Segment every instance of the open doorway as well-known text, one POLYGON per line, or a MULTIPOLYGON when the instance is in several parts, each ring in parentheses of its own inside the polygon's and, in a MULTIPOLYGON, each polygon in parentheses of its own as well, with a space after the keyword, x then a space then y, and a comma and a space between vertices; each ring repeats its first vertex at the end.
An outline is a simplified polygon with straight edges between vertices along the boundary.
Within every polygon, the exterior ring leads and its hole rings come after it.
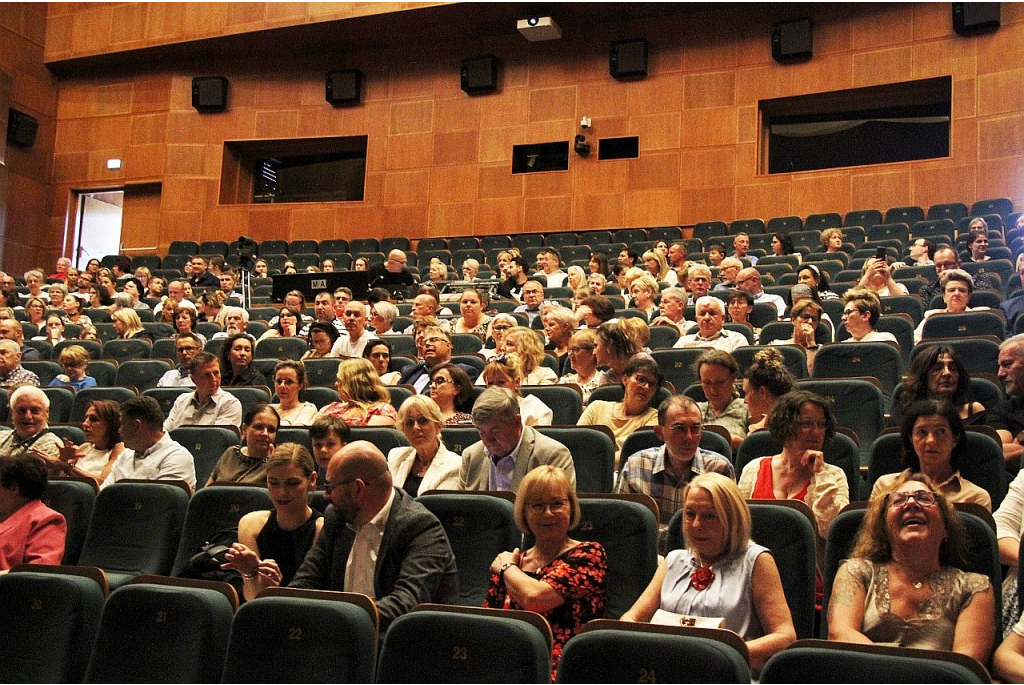
POLYGON ((80 269, 84 269, 91 258, 102 260, 105 255, 115 255, 120 252, 124 197, 124 190, 85 192, 79 193, 70 245, 65 245, 64 255, 70 253, 73 266, 80 269))

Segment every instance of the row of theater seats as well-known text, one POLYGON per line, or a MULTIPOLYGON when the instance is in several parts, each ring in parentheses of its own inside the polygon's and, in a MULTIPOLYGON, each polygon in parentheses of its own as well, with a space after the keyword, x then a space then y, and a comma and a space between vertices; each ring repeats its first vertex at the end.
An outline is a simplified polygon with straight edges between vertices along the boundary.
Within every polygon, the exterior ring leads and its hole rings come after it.
MULTIPOLYGON (((258 668, 260 682, 316 682, 315 675, 330 673, 336 680, 370 682, 377 667, 377 682, 547 682, 550 636, 542 619, 483 610, 461 611, 431 606, 396 621, 384 637, 379 662, 373 656, 377 637, 372 602, 364 598, 294 591, 248 603, 233 616, 232 588, 199 582, 184 588, 170 580, 135 573, 141 562, 137 536, 143 529, 156 536, 176 527, 184 530, 174 563, 155 570, 166 573, 180 564, 206 536, 229 525, 248 511, 271 506, 266 492, 260 488, 215 486, 198 492, 191 502, 175 484, 123 483, 107 488, 96 498, 94 520, 82 564, 107 571, 79 570, 91 578, 35 573, 27 565, 0 579, 0 634, 11 656, 0 663, 0 680, 20 680, 31 674, 47 682, 93 682, 127 681, 251 682, 258 668), (105 578, 114 590, 102 611, 105 578), (332 599, 356 603, 344 611, 332 599), (106 550, 94 540, 108 535, 106 550)), ((721 645, 677 639, 686 630, 640 629, 648 636, 626 635, 570 639, 563 656, 560 682, 630 681, 646 670, 674 682, 683 666, 691 679, 704 667, 710 682, 748 682, 743 644, 719 631, 689 633, 723 641, 735 654, 726 656, 721 645), (680 657, 683 649, 692 657, 674 665, 657 645, 680 657), (649 648, 617 653, 608 641, 649 648), (733 669, 747 680, 726 676, 733 669)), ((600 541, 609 554, 607 618, 615 619, 637 599, 657 566, 657 524, 653 511, 640 500, 584 498, 577 538, 600 541)), ((417 498, 440 518, 453 545, 459 570, 463 606, 479 607, 489 581, 489 563, 497 552, 521 545, 509 493, 437 493, 417 498)), ((809 510, 800 502, 750 502, 754 539, 769 548, 777 562, 799 639, 828 635, 825 621, 816 634, 814 600, 817 544, 809 510)), ((992 520, 959 510, 973 545, 967 569, 991 578, 998 602, 1001 574, 992 520)), ((827 594, 840 560, 848 556, 865 512, 859 502, 838 515, 825 542, 825 586, 827 594)), ((670 528, 669 550, 682 546, 678 512, 670 528)), ((585 630, 629 629, 602 621, 585 630)), ((761 677, 772 683, 770 667, 761 677)), ((884 682, 902 682, 894 674, 884 682)))

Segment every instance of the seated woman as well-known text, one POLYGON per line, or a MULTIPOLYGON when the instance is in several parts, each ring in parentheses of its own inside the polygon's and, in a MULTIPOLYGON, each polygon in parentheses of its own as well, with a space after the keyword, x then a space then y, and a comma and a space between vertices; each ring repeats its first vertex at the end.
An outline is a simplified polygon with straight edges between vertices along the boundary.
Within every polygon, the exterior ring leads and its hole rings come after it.
POLYGON ((672 286, 679 286, 677 274, 669 266, 667 260, 666 255, 659 251, 651 249, 647 251, 641 256, 646 270, 656 282, 665 282, 672 286))
POLYGON ((796 250, 792 238, 788 235, 784 233, 774 233, 770 242, 771 253, 774 256, 797 255, 798 259, 802 256, 796 250))
MULTIPOLYGON (((606 280, 610 273, 608 259, 604 253, 591 252, 589 257, 588 266, 590 274, 601 274, 606 280)), ((600 294, 599 292, 595 294, 600 294)))
POLYGON ((867 258, 862 267, 862 275, 857 287, 867 289, 873 292, 879 297, 908 294, 907 287, 892 278, 892 271, 885 258, 867 258))
POLYGON ((447 426, 472 425, 472 415, 468 412, 472 409, 474 394, 472 381, 464 370, 452 363, 446 362, 433 367, 429 372, 430 384, 430 397, 438 406, 442 422, 447 426))
POLYGON ((389 371, 391 359, 391 344, 381 339, 372 339, 367 342, 363 351, 363 358, 368 359, 373 365, 383 385, 390 386, 397 385, 401 377, 401 370, 389 371))
MULTIPOLYGON (((948 401, 926 399, 909 404, 903 416, 901 430, 902 460, 908 472, 925 474, 949 503, 967 502, 979 504, 991 512, 991 497, 988 492, 960 476, 960 468, 967 458, 968 445, 963 424, 955 408, 948 401)), ((882 475, 876 482, 871 493, 872 499, 888 491, 899 477, 898 473, 882 475)))
POLYGON ((401 333, 392 328, 394 319, 399 316, 399 311, 395 305, 387 301, 382 300, 373 304, 370 308, 370 326, 378 336, 385 335, 395 335, 401 333))
POLYGON ((821 244, 826 252, 843 252, 843 245, 844 237, 842 231, 838 228, 829 228, 821 232, 821 244))
POLYGON ((438 405, 429 397, 422 395, 414 395, 404 401, 398 413, 398 426, 411 445, 393 448, 387 456, 389 469, 392 475, 394 486, 405 490, 410 496, 415 497, 430 490, 459 488, 459 473, 462 462, 462 455, 448 451, 441 438, 441 430, 444 425, 438 405))
POLYGON ((269 404, 259 403, 249 408, 243 416, 241 430, 243 444, 229 447, 220 457, 206 484, 208 486, 216 482, 228 482, 262 484, 266 481, 268 459, 273 449, 280 423, 280 416, 269 404))
POLYGON ((189 333, 195 335, 200 341, 204 347, 207 341, 206 337, 195 330, 198 320, 198 316, 195 310, 187 307, 179 307, 175 315, 173 326, 175 330, 174 338, 182 334, 189 333))
POLYGON ((592 329, 586 328, 577 330, 572 334, 567 349, 571 372, 564 375, 559 379, 559 383, 572 384, 578 385, 582 392, 584 406, 589 402, 589 398, 594 389, 602 385, 604 381, 604 373, 598 369, 595 351, 599 342, 598 334, 592 329))
POLYGON ((104 482, 124 448, 123 444, 120 440, 120 421, 119 404, 112 400, 93 400, 88 406, 81 425, 86 440, 82 445, 76 446, 69 440, 63 439, 63 445, 59 451, 59 459, 68 465, 67 473, 73 476, 92 478, 99 484, 104 482))
POLYGON ((514 393, 518 400, 520 407, 521 418, 524 426, 552 426, 553 412, 543 401, 533 395, 522 396, 521 391, 523 374, 521 360, 516 354, 512 353, 496 357, 487 363, 480 377, 486 387, 503 387, 514 393))
POLYGON ((899 393, 895 395, 888 426, 901 426, 904 408, 913 402, 926 399, 943 400, 950 402, 956 409, 959 416, 965 425, 984 424, 985 408, 980 402, 972 400, 970 394, 970 375, 955 349, 948 345, 940 343, 923 347, 913 358, 899 393))
POLYGON ((761 332, 761 328, 756 328, 750 320, 754 310, 754 300, 752 295, 745 291, 737 289, 733 289, 729 291, 727 305, 727 309, 729 320, 733 323, 745 324, 751 328, 753 335, 754 345, 758 343, 759 337, 761 332))
POLYGON ((318 414, 317 406, 308 401, 300 402, 299 398, 307 383, 305 368, 301 363, 293 360, 281 360, 274 369, 274 390, 279 402, 269 405, 279 414, 280 424, 286 426, 309 426, 318 414))
POLYGON ((570 339, 576 328, 576 319, 572 311, 565 307, 558 305, 543 308, 541 316, 543 329, 547 342, 544 346, 545 351, 555 357, 561 374, 567 373, 570 369, 568 351, 570 339))
POLYGON ((484 346, 479 352, 486 358, 490 358, 498 354, 504 353, 504 338, 507 333, 514 328, 521 324, 514 315, 507 313, 500 313, 492 317, 489 323, 484 346))
POLYGON ((607 279, 602 273, 591 273, 587 279, 587 287, 592 294, 598 295, 603 294, 607 286, 607 279))
POLYGON ((608 323, 600 324, 595 330, 599 342, 594 350, 598 366, 607 368, 603 373, 603 384, 620 384, 626 367, 634 356, 641 351, 635 340, 629 336, 623 328, 616 323, 608 323))
POLYGON ((210 290, 199 296, 197 304, 200 313, 197 316, 197 321, 213 323, 223 326, 226 315, 225 309, 227 297, 223 291, 219 290, 210 290))
POLYGON ((300 309, 287 306, 282 307, 275 323, 265 332, 260 337, 257 342, 265 339, 279 337, 296 337, 302 325, 302 315, 300 309))
POLYGON ((302 355, 301 359, 313 359, 333 357, 337 356, 333 351, 333 347, 339 337, 339 332, 332 323, 314 322, 310 326, 307 336, 307 342, 309 349, 302 355))
POLYGON ((988 577, 959 570, 970 548, 964 527, 948 502, 922 473, 903 473, 889 491, 871 501, 853 553, 838 569, 829 606, 829 640, 953 651, 969 656, 985 664, 994 642, 994 595, 988 577))
POLYGON ((840 299, 840 296, 830 289, 827 273, 822 270, 815 264, 802 264, 797 272, 797 282, 813 286, 817 291, 821 300, 840 299))
POLYGON ((966 246, 970 253, 964 261, 969 262, 981 262, 990 260, 991 258, 987 253, 989 245, 989 239, 987 231, 987 224, 984 224, 984 219, 978 218, 984 225, 979 225, 976 229, 972 227, 966 242, 966 246))
POLYGON ((809 375, 813 370, 814 360, 819 347, 816 337, 816 332, 824 312, 820 304, 811 299, 795 300, 791 313, 793 325, 793 335, 789 338, 770 341, 772 345, 794 345, 801 348, 805 353, 809 375))
POLYGON ((116 339, 139 339, 153 342, 152 334, 142 326, 142 323, 137 313, 132 309, 120 309, 111 313, 111 317, 116 334, 116 339))
POLYGON ((41 297, 29 297, 25 303, 24 310, 27 316, 27 322, 37 327, 37 331, 45 326, 45 315, 48 305, 41 297))
POLYGON ((150 308, 145 302, 140 301, 145 289, 142 282, 134 277, 131 277, 122 281, 122 292, 130 296, 131 300, 130 308, 137 310, 145 310, 149 312, 150 308))
POLYGON ((269 386, 267 380, 253 363, 254 353, 254 344, 251 337, 245 333, 239 333, 228 337, 219 352, 219 358, 222 376, 221 387, 256 386, 269 386))
POLYGON ((275 448, 266 463, 266 484, 275 509, 247 513, 240 519, 238 527, 238 540, 225 555, 226 562, 221 568, 237 570, 243 577, 245 599, 252 600, 266 587, 288 585, 322 530, 324 515, 308 506, 308 495, 314 489, 317 479, 316 467, 310 454, 304 447, 293 443, 286 443, 275 448))
POLYGON ((851 337, 842 342, 897 342, 895 336, 890 332, 877 331, 875 327, 881 315, 881 303, 877 294, 870 290, 858 287, 847 291, 843 299, 845 304, 842 316, 843 323, 851 337))
POLYGON ((744 402, 747 406, 752 422, 748 427, 748 432, 766 429, 767 419, 779 398, 792 390, 795 382, 785 365, 783 356, 779 351, 772 348, 767 348, 756 353, 743 381, 744 402))
POLYGON ((620 458, 622 446, 627 438, 642 427, 658 425, 658 410, 650 406, 664 380, 664 374, 657 362, 646 355, 637 355, 626 367, 622 378, 623 398, 621 402, 598 400, 589 402, 576 425, 601 425, 609 427, 616 439, 615 460, 617 466, 620 458))
POLYGON ((567 275, 565 283, 565 287, 567 287, 574 291, 581 288, 585 288, 586 284, 586 275, 582 267, 575 265, 571 265, 566 269, 567 275))
POLYGON ((58 356, 58 361, 65 373, 59 374, 50 381, 49 387, 64 386, 69 386, 77 392, 83 389, 97 386, 96 378, 87 375, 87 366, 91 358, 88 352, 82 347, 78 345, 68 345, 62 349, 58 356))
MULTIPOLYGON (((973 307, 967 306, 973 292, 974 284, 971 275, 960 269, 951 269, 944 272, 939 279, 939 284, 943 300, 946 306, 939 309, 926 309, 921 322, 914 331, 914 341, 916 345, 922 340, 925 323, 929 317, 939 313, 950 313, 961 314, 972 311, 989 310, 988 306, 973 307)), ((926 307, 930 304, 925 302, 926 307)))
POLYGON ((69 294, 63 299, 63 310, 66 314, 62 319, 65 324, 74 324, 80 326, 91 325, 91 318, 83 313, 84 307, 84 303, 78 296, 69 294))
POLYGON ((619 620, 649 623, 658 610, 691 616, 721 618, 725 628, 738 634, 748 645, 752 670, 758 671, 771 656, 785 648, 797 638, 777 565, 768 549, 751 541, 751 519, 749 509, 735 483, 727 477, 717 473, 704 473, 694 477, 684 489, 682 527, 687 549, 671 551, 660 564, 654 577, 639 599, 619 620))
POLYGON ((477 335, 482 341, 485 339, 491 318, 484 313, 489 305, 489 297, 485 289, 467 288, 461 293, 459 303, 461 315, 450 323, 452 333, 467 333, 477 335))
POLYGON ((523 478, 516 497, 515 518, 517 526, 524 536, 532 535, 535 541, 532 548, 499 553, 490 565, 491 581, 484 607, 518 609, 540 613, 548 622, 552 631, 552 672, 554 676, 565 644, 587 622, 604 616, 607 597, 607 554, 599 542, 573 540, 568 534, 579 524, 581 516, 579 502, 574 488, 564 470, 550 465, 543 465, 534 469, 523 478))
MULTIPOLYGON (((552 369, 542 365, 545 354, 543 344, 537 332, 524 326, 517 326, 505 333, 502 351, 506 354, 515 354, 519 359, 522 376, 521 385, 542 385, 555 384, 558 377, 552 369)), ((485 385, 481 375, 477 380, 477 385, 485 385)))
POLYGON ((435 258, 433 258, 430 263, 428 269, 427 280, 436 283, 445 283, 448 279, 448 269, 446 264, 435 258))
POLYGON ((64 554, 67 525, 64 516, 46 506, 42 501, 48 482, 48 467, 43 457, 29 452, 15 455, 0 455, 0 542, 0 574, 6 573, 14 566, 24 563, 31 564, 60 565, 64 554))
POLYGON ((336 378, 336 389, 339 395, 339 401, 325 406, 320 410, 319 414, 339 418, 350 426, 379 426, 394 427, 398 413, 390 403, 390 395, 386 387, 382 383, 373 365, 369 360, 361 358, 350 358, 342 361, 339 365, 336 378))
POLYGON ((819 396, 808 391, 796 390, 780 397, 768 418, 767 427, 774 441, 784 446, 780 454, 755 459, 745 466, 739 479, 739 488, 745 498, 772 500, 793 499, 803 501, 812 510, 819 535, 825 538, 832 521, 849 502, 849 488, 845 474, 841 468, 824 462, 823 445, 835 435, 836 423, 827 402, 819 396))
POLYGON ((648 274, 643 274, 632 281, 628 290, 631 300, 630 307, 639 310, 644 313, 647 321, 651 321, 660 314, 655 299, 660 290, 657 281, 648 274))
POLYGON ((46 317, 44 326, 41 330, 42 335, 32 337, 32 339, 46 342, 53 346, 65 341, 65 326, 59 313, 51 313, 46 317))
POLYGON ((707 401, 697 403, 701 411, 704 425, 716 425, 724 427, 730 433, 732 448, 735 450, 747 435, 750 415, 735 386, 736 378, 739 372, 739 367, 732 355, 721 350, 709 350, 698 358, 694 365, 694 370, 698 377, 707 401))

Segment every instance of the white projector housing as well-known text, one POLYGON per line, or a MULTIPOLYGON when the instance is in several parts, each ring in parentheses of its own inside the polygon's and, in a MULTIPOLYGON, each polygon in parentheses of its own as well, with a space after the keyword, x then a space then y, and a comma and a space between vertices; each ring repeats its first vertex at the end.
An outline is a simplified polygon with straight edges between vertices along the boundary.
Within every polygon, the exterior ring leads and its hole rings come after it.
POLYGON ((517 29, 528 41, 533 42, 545 41, 559 39, 562 37, 561 29, 552 17, 536 17, 534 18, 522 19, 517 21, 517 29))

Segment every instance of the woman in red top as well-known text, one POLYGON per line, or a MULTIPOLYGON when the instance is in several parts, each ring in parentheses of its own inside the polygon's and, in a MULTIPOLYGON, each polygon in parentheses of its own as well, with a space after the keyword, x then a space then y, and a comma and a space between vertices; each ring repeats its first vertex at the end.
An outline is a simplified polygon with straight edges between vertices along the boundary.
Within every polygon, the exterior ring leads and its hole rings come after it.
POLYGON ((64 554, 67 525, 64 516, 46 506, 41 500, 48 483, 47 467, 42 457, 32 453, 22 453, 14 456, 0 456, 0 573, 4 573, 12 567, 23 563, 53 565, 60 565, 64 554))

